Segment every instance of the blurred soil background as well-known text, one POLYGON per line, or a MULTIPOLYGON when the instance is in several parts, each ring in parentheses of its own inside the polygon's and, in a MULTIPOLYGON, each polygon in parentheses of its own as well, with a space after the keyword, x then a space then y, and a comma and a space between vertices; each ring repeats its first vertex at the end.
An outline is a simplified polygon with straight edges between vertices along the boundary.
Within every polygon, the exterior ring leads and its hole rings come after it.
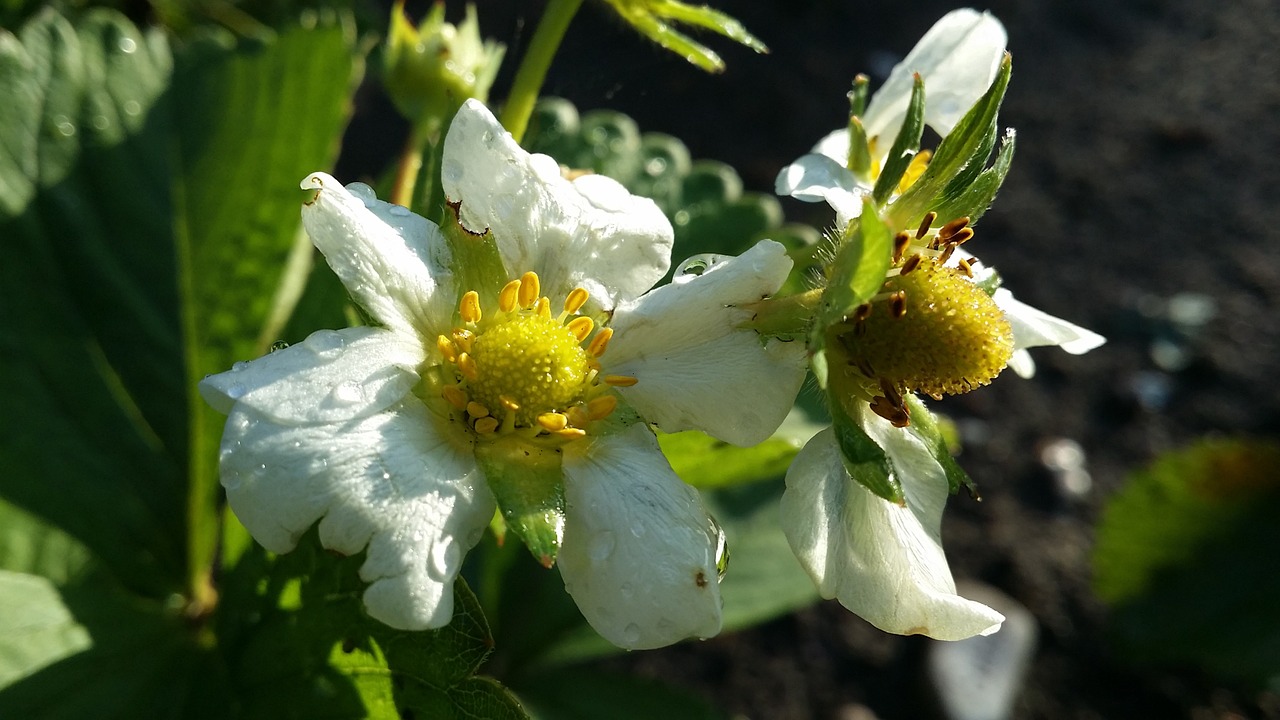
MULTIPOLYGON (((1015 70, 1000 122, 1018 129, 1017 157, 1003 190, 968 249, 999 269, 1020 300, 1108 336, 1108 345, 1079 358, 1049 348, 1034 352, 1039 374, 1029 382, 1007 373, 989 388, 939 404, 957 423, 965 447, 960 461, 982 489, 983 501, 953 497, 944 524, 944 542, 956 577, 996 587, 1030 610, 1040 638, 1015 708, 1018 719, 1280 717, 1280 698, 1218 681, 1193 667, 1134 668, 1113 653, 1107 641, 1107 610, 1091 593, 1091 548, 1100 508, 1131 472, 1165 452, 1213 434, 1275 438, 1280 432, 1277 340, 1280 336, 1280 210, 1280 4, 1272 0, 1004 0, 987 6, 1007 26, 1015 70)), ((723 160, 739 170, 748 191, 771 192, 776 172, 845 120, 848 84, 858 71, 871 75, 873 90, 951 1, 717 0, 712 4, 739 19, 773 50, 763 57, 704 33, 700 38, 724 56, 728 72, 711 77, 637 38, 603 6, 589 2, 576 18, 544 89, 586 109, 611 108, 631 115, 645 132, 667 132, 685 140, 695 158, 723 160)), ((740 718, 924 718, 940 716, 925 667, 931 641, 883 634, 831 601, 745 632, 607 661, 607 666, 691 689, 740 718)), ((395 153, 395 134, 368 132, 386 114, 385 102, 365 93, 339 170, 353 180, 368 159, 395 153)), ((542 4, 484 2, 478 2, 483 33, 510 42, 509 58, 519 56, 542 4)), ((827 207, 786 201, 787 219, 822 227, 832 221, 827 207)))

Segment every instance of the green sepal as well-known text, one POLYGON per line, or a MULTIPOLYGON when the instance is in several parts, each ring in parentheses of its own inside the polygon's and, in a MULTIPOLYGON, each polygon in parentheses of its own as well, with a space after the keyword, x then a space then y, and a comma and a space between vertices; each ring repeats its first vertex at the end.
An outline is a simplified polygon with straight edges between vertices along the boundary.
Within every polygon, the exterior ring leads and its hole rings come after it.
POLYGON ((816 352, 824 346, 826 330, 829 326, 841 322, 858 306, 870 299, 882 286, 892 259, 892 238, 889 229, 879 217, 871 200, 864 197, 864 208, 859 220, 851 224, 831 266, 829 282, 818 310, 817 322, 810 332, 810 350, 816 352))
POLYGON ((955 495, 961 487, 965 487, 973 498, 980 499, 976 485, 954 459, 939 424, 922 401, 913 394, 906 394, 905 399, 909 410, 911 421, 906 430, 915 435, 926 447, 945 472, 948 482, 950 492, 955 495))
POLYGON ((1016 136, 1013 129, 1007 129, 993 166, 981 171, 973 181, 965 186, 956 188, 957 192, 952 197, 944 190, 942 201, 932 207, 943 224, 953 219, 966 216, 970 218, 970 225, 975 224, 991 205, 1010 168, 1016 145, 1016 136))
POLYGON ((509 434, 478 442, 475 447, 475 456, 494 495, 507 528, 521 538, 539 563, 548 568, 553 567, 562 542, 565 523, 565 499, 562 466, 562 453, 560 449, 513 434, 509 434))
POLYGON ((510 280, 493 236, 487 228, 481 233, 475 233, 464 227, 459 219, 460 204, 450 204, 447 208, 440 228, 451 251, 453 268, 455 273, 455 286, 460 296, 469 290, 475 290, 482 296, 495 297, 504 285, 510 280))
POLYGON ((865 129, 859 117, 851 117, 848 126, 850 144, 847 159, 847 167, 859 179, 866 181, 870 179, 871 158, 869 144, 865 129))
POLYGON ((850 118, 862 117, 865 113, 869 92, 869 79, 867 75, 859 73, 854 79, 848 97, 850 104, 850 118))
MULTIPOLYGON (((894 472, 889 458, 885 452, 863 429, 856 419, 846 412, 843 398, 833 396, 829 391, 828 395, 834 433, 841 452, 844 468, 851 478, 879 497, 899 505, 905 505, 905 496, 899 479, 894 472)), ((858 402, 852 398, 846 398, 852 402, 858 402)))
POLYGON ((675 29, 670 21, 707 29, 733 40, 759 53, 767 53, 768 49, 759 39, 750 34, 742 24, 731 16, 706 6, 695 6, 672 0, 606 0, 620 16, 642 34, 661 46, 679 55, 707 72, 723 72, 725 64, 718 54, 675 29))
POLYGON ((897 187, 920 145, 925 124, 924 117, 925 99, 924 82, 918 72, 914 77, 912 92, 903 122, 887 156, 883 167, 873 189, 872 196, 877 205, 883 204, 897 187))
POLYGON ((926 208, 937 204, 944 188, 963 171, 975 163, 981 168, 995 142, 997 115, 1011 76, 1011 57, 1006 54, 990 87, 939 145, 923 175, 889 207, 890 221, 896 226, 906 227, 923 215, 926 208))

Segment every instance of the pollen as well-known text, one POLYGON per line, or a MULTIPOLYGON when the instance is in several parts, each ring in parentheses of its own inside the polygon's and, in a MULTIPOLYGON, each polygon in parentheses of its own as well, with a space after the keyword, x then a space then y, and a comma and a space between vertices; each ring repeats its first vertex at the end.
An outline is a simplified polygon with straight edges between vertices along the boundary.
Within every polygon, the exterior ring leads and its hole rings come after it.
POLYGON ((896 392, 919 391, 935 397, 963 393, 991 382, 1005 366, 1013 353, 1012 328, 990 296, 956 269, 942 265, 939 259, 923 258, 913 271, 888 278, 876 304, 884 303, 889 309, 870 313, 853 328, 838 337, 851 365, 878 382, 885 397, 874 398, 871 409, 895 424, 908 422, 896 392))

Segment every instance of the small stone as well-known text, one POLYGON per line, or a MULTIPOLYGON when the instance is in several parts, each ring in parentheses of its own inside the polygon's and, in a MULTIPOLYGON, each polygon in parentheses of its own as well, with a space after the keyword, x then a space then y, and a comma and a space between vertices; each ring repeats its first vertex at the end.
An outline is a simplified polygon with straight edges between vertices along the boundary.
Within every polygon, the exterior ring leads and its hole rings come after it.
POLYGON ((1006 619, 1000 630, 989 636, 978 636, 954 642, 935 641, 930 644, 927 660, 928 675, 935 690, 944 716, 952 720, 1005 720, 1012 717, 1015 703, 1036 648, 1038 631, 1037 622, 1028 610, 1015 600, 992 587, 975 583, 966 583, 958 588, 962 596, 981 602, 1004 614, 1006 619))

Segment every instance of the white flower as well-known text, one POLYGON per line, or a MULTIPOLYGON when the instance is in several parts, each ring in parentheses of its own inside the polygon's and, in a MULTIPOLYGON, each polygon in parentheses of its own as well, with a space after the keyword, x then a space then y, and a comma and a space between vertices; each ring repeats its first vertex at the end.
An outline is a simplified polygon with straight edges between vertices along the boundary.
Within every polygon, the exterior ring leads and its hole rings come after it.
MULTIPOLYGON (((1003 25, 992 15, 962 8, 948 13, 927 32, 903 61, 894 67, 885 83, 871 98, 861 119, 872 151, 873 167, 881 166, 904 120, 913 85, 913 76, 918 73, 925 82, 925 122, 944 138, 969 109, 987 90, 997 73, 1007 39, 1003 25)), ((870 193, 873 185, 859 180, 847 167, 850 138, 847 127, 833 131, 816 144, 811 151, 780 171, 776 181, 776 192, 808 202, 826 201, 836 210, 838 226, 843 227, 862 211, 862 197, 870 193)))
POLYGON ((783 528, 790 545, 825 599, 837 598, 842 605, 884 631, 901 634, 922 634, 940 640, 954 640, 997 631, 1004 617, 985 605, 959 597, 940 543, 940 520, 949 490, 945 471, 915 435, 893 426, 863 406, 857 420, 889 457, 905 493, 905 506, 882 499, 849 476, 832 428, 822 431, 807 443, 789 468, 781 505, 783 528))
POLYGON ((288 552, 318 519, 321 544, 348 555, 368 548, 360 574, 370 584, 364 597, 370 615, 396 628, 421 629, 445 626, 452 615, 452 587, 466 552, 478 542, 496 507, 477 449, 509 437, 556 458, 564 482, 566 522, 558 558, 563 579, 588 621, 607 639, 625 648, 649 648, 719 632, 720 621, 715 532, 695 490, 682 483, 661 455, 653 432, 630 411, 668 432, 695 427, 733 444, 759 443, 783 420, 804 375, 800 343, 762 342, 754 331, 737 327, 752 316, 743 306, 778 290, 792 265, 779 244, 766 241, 688 282, 648 290, 669 268, 673 229, 657 207, 602 176, 565 180, 552 158, 523 152, 481 103, 470 100, 457 115, 445 141, 443 187, 469 231, 491 229, 510 283, 500 289, 462 286, 475 268, 458 264, 444 233, 422 218, 376 199, 365 185, 342 186, 323 172, 308 176, 301 186, 318 191, 302 212, 305 228, 353 297, 382 326, 315 332, 306 341, 205 379, 199 386, 208 403, 229 414, 222 444, 221 475, 230 505, 255 538, 272 552, 288 552))

